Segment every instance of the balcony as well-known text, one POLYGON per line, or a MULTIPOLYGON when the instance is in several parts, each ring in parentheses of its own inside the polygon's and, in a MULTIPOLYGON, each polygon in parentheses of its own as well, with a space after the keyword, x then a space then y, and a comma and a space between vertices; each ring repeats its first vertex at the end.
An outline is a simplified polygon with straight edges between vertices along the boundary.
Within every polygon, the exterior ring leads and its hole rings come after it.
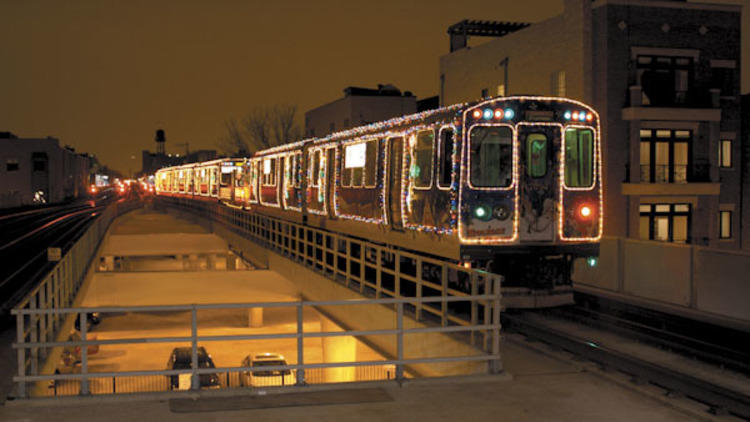
POLYGON ((650 165, 646 164, 640 166, 640 183, 711 183, 710 172, 710 164, 678 165, 650 165))
MULTIPOLYGON (((640 165, 640 181, 632 184, 628 176, 622 186, 622 195, 662 195, 666 196, 677 195, 720 195, 720 183, 711 182, 710 164, 701 163, 689 165, 640 165)), ((626 165, 626 176, 631 173, 626 165)))
POLYGON ((635 86, 629 87, 629 106, 622 109, 622 120, 659 120, 682 121, 720 121, 721 115, 719 89, 679 91, 667 91, 657 95, 645 96, 641 86, 635 86))

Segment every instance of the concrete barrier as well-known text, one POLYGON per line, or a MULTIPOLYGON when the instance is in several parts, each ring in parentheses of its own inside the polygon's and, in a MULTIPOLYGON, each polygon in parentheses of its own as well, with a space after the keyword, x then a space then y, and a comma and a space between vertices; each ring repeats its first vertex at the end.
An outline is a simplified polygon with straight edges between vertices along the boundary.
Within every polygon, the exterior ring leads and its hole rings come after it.
POLYGON ((574 263, 573 280, 575 285, 593 287, 607 291, 666 304, 687 310, 701 312, 707 315, 731 319, 742 324, 750 323, 750 306, 746 303, 750 293, 750 253, 680 244, 617 238, 604 238, 601 243, 599 264, 591 269, 584 260, 578 260, 574 263))

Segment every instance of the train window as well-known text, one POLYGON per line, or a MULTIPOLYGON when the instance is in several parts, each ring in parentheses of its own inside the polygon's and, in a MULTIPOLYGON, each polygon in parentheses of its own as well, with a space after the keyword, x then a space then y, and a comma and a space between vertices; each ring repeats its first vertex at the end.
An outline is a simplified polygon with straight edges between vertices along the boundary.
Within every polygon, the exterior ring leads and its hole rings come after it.
POLYGON ((294 186, 299 189, 302 185, 301 171, 302 167, 302 154, 303 153, 299 152, 295 154, 295 161, 294 174, 293 178, 294 180, 294 186))
POLYGON ((438 151, 438 179, 437 184, 439 188, 450 188, 452 181, 453 164, 454 142, 454 134, 452 129, 441 130, 438 151))
POLYGON ((378 158, 377 159, 378 151, 378 145, 379 141, 375 140, 366 143, 366 152, 365 175, 364 186, 370 188, 375 187, 377 182, 378 158))
POLYGON ((263 186, 276 186, 276 164, 277 158, 271 158, 269 159, 263 159, 263 186))
POLYGON ((473 129, 470 135, 470 167, 471 171, 470 178, 471 185, 475 187, 484 187, 501 188, 511 186, 513 170, 513 138, 511 129, 506 126, 480 126, 473 129))
POLYGON ((434 146, 434 131, 430 130, 417 132, 416 144, 414 152, 415 163, 413 165, 411 170, 414 181, 415 188, 430 188, 432 184, 432 177, 434 146))
POLYGON ((568 187, 589 187, 593 185, 594 142, 593 131, 589 129, 577 128, 568 128, 565 132, 565 185, 568 187))
POLYGON ((365 143, 358 143, 345 146, 344 149, 344 159, 342 173, 342 186, 349 187, 361 187, 363 184, 364 169, 367 161, 367 147, 365 143))
POLYGON ((310 183, 312 187, 320 187, 321 169, 321 152, 322 151, 318 150, 312 153, 312 158, 311 167, 312 171, 310 175, 310 183))
POLYGON ((545 176, 547 172, 547 137, 541 133, 530 133, 526 139, 526 147, 527 159, 526 164, 527 175, 534 178, 537 178, 545 176))

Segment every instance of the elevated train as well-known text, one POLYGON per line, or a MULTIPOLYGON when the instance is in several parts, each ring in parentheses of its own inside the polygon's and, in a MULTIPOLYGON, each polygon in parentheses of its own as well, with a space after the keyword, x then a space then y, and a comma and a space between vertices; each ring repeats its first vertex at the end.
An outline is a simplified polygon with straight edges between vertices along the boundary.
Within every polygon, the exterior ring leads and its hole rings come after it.
POLYGON ((569 99, 533 96, 500 97, 445 107, 263 150, 250 157, 225 159, 161 169, 156 174, 157 193, 220 201, 264 214, 462 263, 505 275, 505 287, 551 296, 548 305, 570 301, 570 276, 572 259, 597 255, 603 220, 599 115, 589 106, 569 99), (563 292, 559 299, 552 298, 553 292, 563 292))

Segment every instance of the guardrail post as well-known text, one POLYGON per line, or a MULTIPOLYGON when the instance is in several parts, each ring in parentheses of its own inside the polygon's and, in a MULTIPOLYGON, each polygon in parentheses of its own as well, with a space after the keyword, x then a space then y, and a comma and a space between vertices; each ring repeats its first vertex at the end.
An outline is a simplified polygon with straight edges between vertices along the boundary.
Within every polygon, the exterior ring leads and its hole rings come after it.
POLYGON ((192 348, 191 361, 191 368, 192 372, 191 377, 191 390, 200 390, 200 381, 198 373, 197 375, 198 363, 198 357, 197 334, 197 308, 194 303, 191 307, 191 344, 192 348))
MULTIPOLYGON (((81 355, 81 374, 82 374, 80 394, 83 395, 88 395, 90 394, 88 377, 85 376, 88 372, 88 345, 84 344, 80 345, 81 355)), ((81 341, 84 342, 87 340, 87 313, 82 311, 79 315, 80 325, 81 341)))
MULTIPOLYGON (((385 252, 385 250, 377 249, 376 266, 376 279, 375 298, 381 298, 382 280, 382 256, 385 252)), ((364 292, 363 291, 363 283, 360 287, 360 293, 364 292)))
POLYGON ((441 322, 441 326, 443 327, 447 326, 447 317, 448 313, 447 304, 446 297, 447 299, 448 282, 447 271, 447 267, 445 263, 441 267, 441 322))
MULTIPOLYGON (((48 324, 48 314, 39 314, 38 319, 40 323, 39 326, 39 340, 43 342, 47 342, 48 340, 47 336, 48 324)), ((45 278, 42 285, 40 287, 38 294, 39 299, 38 308, 41 309, 46 309, 47 289, 49 278, 45 278)), ((42 359, 46 358, 46 349, 41 347, 39 355, 40 355, 42 359)))
POLYGON ((301 300, 297 306, 297 364, 300 365, 296 373, 297 377, 296 382, 296 386, 303 386, 306 384, 305 379, 305 370, 301 366, 304 365, 304 349, 303 345, 304 339, 303 332, 304 334, 303 303, 301 300))
POLYGON ((492 290, 494 296, 492 306, 492 324, 498 326, 492 329, 492 354, 498 357, 489 361, 489 372, 492 374, 496 374, 502 372, 503 370, 502 360, 500 356, 500 333, 501 291, 501 283, 503 275, 494 276, 492 290))
MULTIPOLYGON (((416 295, 417 299, 422 298, 422 278, 423 274, 422 267, 422 263, 421 259, 417 258, 415 259, 416 267, 416 274, 415 272, 416 280, 416 295)), ((417 301, 416 304, 415 314, 415 318, 418 322, 421 318, 421 314, 423 305, 421 301, 417 301)))
MULTIPOLYGON (((16 327, 17 333, 16 340, 18 345, 17 354, 18 376, 23 378, 26 374, 25 355, 25 348, 23 346, 25 342, 24 314, 19 312, 17 315, 16 327)), ((26 385, 25 381, 18 381, 17 393, 20 398, 26 398, 26 385)))
POLYGON ((403 329, 403 311, 404 303, 400 301, 397 305, 397 358, 396 373, 395 378, 399 383, 403 380, 404 376, 404 370, 402 362, 404 358, 403 329))
MULTIPOLYGON (((37 330, 39 317, 36 313, 29 314, 30 324, 30 342, 35 344, 38 340, 38 334, 37 330)), ((38 375, 38 345, 31 348, 30 358, 31 360, 30 365, 30 371, 31 375, 38 375)), ((29 302, 29 308, 33 310, 37 309, 37 304, 38 296, 35 294, 33 294, 29 302)))
MULTIPOLYGON (((470 317, 472 326, 476 326, 478 318, 478 306, 476 300, 471 300, 470 303, 471 313, 470 317)), ((477 281, 477 272, 473 271, 470 274, 470 295, 474 296, 478 294, 477 281)), ((471 331, 470 337, 472 346, 475 344, 476 335, 476 331, 471 331)))

